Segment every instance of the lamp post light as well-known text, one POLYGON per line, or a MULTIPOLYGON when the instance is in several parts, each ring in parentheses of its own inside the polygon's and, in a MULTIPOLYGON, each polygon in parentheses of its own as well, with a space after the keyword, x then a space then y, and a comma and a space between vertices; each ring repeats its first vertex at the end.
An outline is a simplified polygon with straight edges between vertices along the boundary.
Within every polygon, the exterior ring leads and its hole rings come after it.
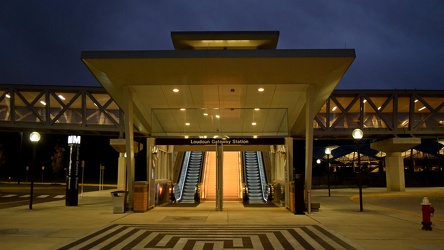
POLYGON ((325 147, 325 151, 324 151, 327 156, 327 180, 328 190, 328 194, 329 198, 331 196, 330 185, 330 167, 329 158, 331 153, 331 149, 327 147, 326 149, 325 147))
POLYGON ((360 129, 355 129, 354 131, 353 129, 352 135, 355 140, 357 144, 358 163, 359 175, 359 193, 360 205, 360 209, 361 213, 363 211, 362 192, 362 169, 360 159, 360 141, 363 137, 363 131, 360 129))
POLYGON ((39 133, 37 132, 32 132, 30 135, 30 141, 32 142, 33 146, 32 162, 31 167, 31 177, 30 175, 31 180, 30 195, 29 209, 32 209, 33 197, 34 178, 34 169, 36 153, 36 146, 41 137, 39 133))

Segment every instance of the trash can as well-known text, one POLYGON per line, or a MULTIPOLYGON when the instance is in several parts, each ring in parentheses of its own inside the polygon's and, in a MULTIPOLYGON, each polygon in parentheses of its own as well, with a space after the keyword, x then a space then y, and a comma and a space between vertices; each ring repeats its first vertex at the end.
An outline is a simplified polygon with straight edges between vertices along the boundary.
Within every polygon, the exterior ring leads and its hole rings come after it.
POLYGON ((113 208, 113 213, 115 214, 120 213, 124 213, 125 211, 126 196, 127 192, 125 191, 113 191, 111 193, 113 208))

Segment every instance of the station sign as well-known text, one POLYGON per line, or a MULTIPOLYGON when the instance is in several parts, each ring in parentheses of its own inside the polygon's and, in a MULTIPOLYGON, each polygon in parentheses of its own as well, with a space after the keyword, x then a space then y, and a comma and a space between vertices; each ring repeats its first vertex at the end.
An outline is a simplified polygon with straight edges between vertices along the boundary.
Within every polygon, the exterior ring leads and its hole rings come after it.
POLYGON ((156 145, 215 145, 233 145, 237 146, 246 145, 285 145, 285 138, 272 138, 229 138, 225 139, 215 138, 191 138, 187 139, 175 138, 156 138, 156 145))

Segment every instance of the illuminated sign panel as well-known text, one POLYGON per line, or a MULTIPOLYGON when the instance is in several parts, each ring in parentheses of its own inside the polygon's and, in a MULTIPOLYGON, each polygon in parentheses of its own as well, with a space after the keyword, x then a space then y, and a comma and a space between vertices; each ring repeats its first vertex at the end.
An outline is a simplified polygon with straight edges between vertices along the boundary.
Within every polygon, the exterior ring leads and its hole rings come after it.
POLYGON ((80 144, 81 142, 81 136, 80 136, 70 135, 72 136, 68 136, 68 145, 76 144, 80 144))

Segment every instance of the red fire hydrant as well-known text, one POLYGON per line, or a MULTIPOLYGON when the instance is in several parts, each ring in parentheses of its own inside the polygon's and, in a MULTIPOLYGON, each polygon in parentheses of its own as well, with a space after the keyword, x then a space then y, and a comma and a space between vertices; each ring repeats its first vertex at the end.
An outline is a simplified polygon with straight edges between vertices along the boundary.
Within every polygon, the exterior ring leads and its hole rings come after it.
POLYGON ((433 215, 435 211, 435 210, 431 205, 430 201, 429 201, 428 197, 424 197, 422 203, 421 202, 422 208, 422 230, 426 230, 431 231, 432 229, 431 224, 432 226, 431 218, 433 215))

